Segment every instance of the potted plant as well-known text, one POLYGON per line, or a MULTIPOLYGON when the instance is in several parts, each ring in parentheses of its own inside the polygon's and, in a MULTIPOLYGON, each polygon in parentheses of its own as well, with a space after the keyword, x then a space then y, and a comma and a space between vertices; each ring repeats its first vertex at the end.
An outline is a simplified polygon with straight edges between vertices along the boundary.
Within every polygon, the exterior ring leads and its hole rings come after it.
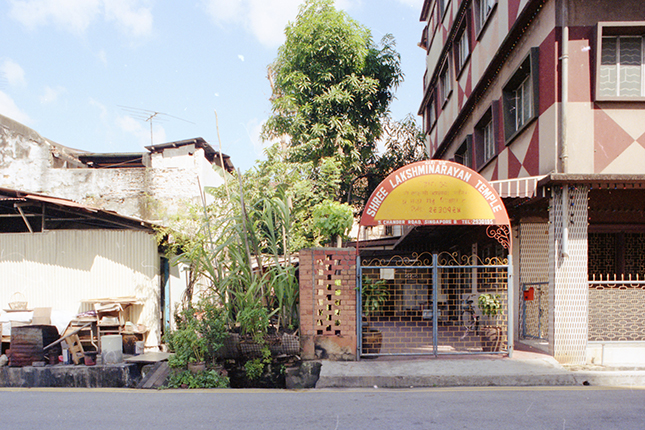
POLYGON ((488 352, 499 351, 501 342, 501 328, 498 323, 498 315, 500 315, 502 310, 501 299, 500 294, 484 293, 478 297, 478 306, 482 314, 486 319, 487 324, 482 324, 480 328, 482 340, 482 350, 488 352))
POLYGON ((226 330, 222 311, 208 300, 203 300, 198 303, 180 311, 175 315, 176 328, 165 335, 165 341, 169 350, 174 353, 169 359, 169 366, 176 369, 186 368, 194 372, 199 372, 205 370, 208 364, 213 364, 226 334, 226 330))
POLYGON ((362 341, 363 350, 369 353, 379 354, 382 344, 382 333, 377 329, 370 327, 367 320, 371 315, 375 315, 380 313, 389 297, 389 291, 385 280, 373 280, 367 277, 363 277, 361 300, 362 300, 362 311, 364 319, 362 330, 363 343, 362 341))

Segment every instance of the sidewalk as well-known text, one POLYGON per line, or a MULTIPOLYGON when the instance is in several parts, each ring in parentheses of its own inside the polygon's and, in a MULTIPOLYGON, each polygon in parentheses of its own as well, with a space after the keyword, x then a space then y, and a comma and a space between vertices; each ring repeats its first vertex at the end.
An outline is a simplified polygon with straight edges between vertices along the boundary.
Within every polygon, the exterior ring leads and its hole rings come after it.
POLYGON ((513 352, 513 357, 489 355, 463 356, 459 355, 432 357, 383 357, 352 362, 324 361, 316 388, 365 388, 369 387, 386 388, 487 386, 571 386, 580 385, 603 386, 636 386, 645 387, 645 368, 627 369, 611 369, 592 366, 565 367, 549 355, 523 348, 513 352))

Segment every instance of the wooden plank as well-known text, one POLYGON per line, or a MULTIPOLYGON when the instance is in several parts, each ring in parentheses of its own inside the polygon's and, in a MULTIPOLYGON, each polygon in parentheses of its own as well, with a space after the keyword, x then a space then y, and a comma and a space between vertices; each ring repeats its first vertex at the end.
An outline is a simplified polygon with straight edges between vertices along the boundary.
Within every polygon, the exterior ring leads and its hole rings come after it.
POLYGON ((151 371, 147 373, 145 377, 141 380, 137 386, 137 388, 149 389, 156 388, 160 388, 164 383, 170 373, 170 367, 166 361, 162 361, 155 364, 151 371))
POLYGON ((154 363, 163 361, 167 361, 171 354, 166 352, 147 352, 138 356, 129 357, 124 360, 129 363, 154 363))
POLYGON ((54 346, 71 336, 76 335, 82 330, 91 325, 92 323, 90 322, 72 332, 71 331, 68 335, 67 333, 62 337, 55 341, 55 342, 51 343, 43 348, 45 350, 49 349, 49 348, 54 346))
POLYGON ((83 360, 84 362, 84 351, 78 335, 73 333, 72 335, 68 336, 66 340, 71 358, 76 365, 80 364, 80 361, 83 360))

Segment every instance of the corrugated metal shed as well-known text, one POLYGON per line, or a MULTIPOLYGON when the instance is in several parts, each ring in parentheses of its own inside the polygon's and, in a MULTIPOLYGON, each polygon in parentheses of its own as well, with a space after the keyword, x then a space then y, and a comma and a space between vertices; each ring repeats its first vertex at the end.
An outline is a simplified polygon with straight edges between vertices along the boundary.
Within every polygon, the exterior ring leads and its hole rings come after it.
POLYGON ((82 301, 96 298, 136 296, 143 305, 129 306, 126 317, 136 324, 145 324, 150 330, 146 343, 148 347, 159 346, 161 339, 162 306, 161 301, 160 256, 152 225, 141 220, 86 206, 69 200, 0 188, 0 308, 7 309, 11 297, 18 291, 26 297, 30 308, 47 307, 60 314, 73 316, 82 311, 89 310, 91 305, 82 301))

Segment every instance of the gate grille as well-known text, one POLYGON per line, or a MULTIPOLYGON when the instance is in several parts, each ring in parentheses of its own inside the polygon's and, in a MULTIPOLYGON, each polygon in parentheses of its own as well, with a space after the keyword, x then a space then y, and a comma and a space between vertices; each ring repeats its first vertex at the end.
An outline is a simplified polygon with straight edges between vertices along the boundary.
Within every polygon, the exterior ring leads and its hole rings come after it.
POLYGON ((428 253, 396 256, 389 259, 375 259, 363 262, 361 266, 362 281, 374 282, 385 281, 388 288, 388 296, 384 306, 377 312, 363 316, 361 356, 384 355, 475 353, 501 351, 507 351, 507 337, 508 303, 507 298, 508 260, 494 257, 482 259, 475 255, 471 256, 446 253, 438 254, 436 260, 428 253), (500 314, 496 317, 483 317, 477 306, 477 298, 482 292, 499 296, 501 305, 500 314), (479 327, 468 325, 468 320, 472 315, 470 310, 474 311, 479 327), (470 306, 467 302, 467 298, 473 301, 470 306), (433 271, 436 267, 436 279, 433 271))

